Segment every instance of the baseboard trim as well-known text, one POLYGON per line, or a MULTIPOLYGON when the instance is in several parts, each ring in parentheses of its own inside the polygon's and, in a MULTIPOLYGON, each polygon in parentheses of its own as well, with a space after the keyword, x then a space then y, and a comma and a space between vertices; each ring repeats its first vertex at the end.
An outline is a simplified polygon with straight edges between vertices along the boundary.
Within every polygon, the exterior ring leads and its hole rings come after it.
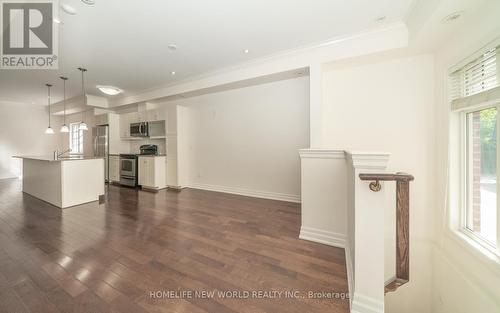
POLYGON ((305 227, 301 227, 300 232, 299 238, 305 240, 311 241, 323 244, 341 248, 345 248, 346 236, 342 234, 323 230, 313 228, 305 227))
POLYGON ((219 192, 234 194, 245 196, 267 199, 298 203, 302 202, 301 201, 300 196, 296 195, 285 194, 265 191, 261 191, 235 187, 222 186, 205 184, 193 183, 188 184, 188 188, 205 190, 219 192))
POLYGON ((379 301, 369 297, 355 293, 353 299, 351 309, 351 313, 384 313, 384 303, 383 301, 379 301))

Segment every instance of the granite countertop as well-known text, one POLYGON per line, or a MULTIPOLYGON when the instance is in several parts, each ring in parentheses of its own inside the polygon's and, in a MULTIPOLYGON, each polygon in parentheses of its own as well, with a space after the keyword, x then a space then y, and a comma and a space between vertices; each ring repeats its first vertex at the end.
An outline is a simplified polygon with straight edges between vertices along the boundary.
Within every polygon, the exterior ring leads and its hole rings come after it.
POLYGON ((52 162, 71 161, 78 160, 84 160, 99 159, 103 159, 103 157, 89 156, 64 156, 57 159, 56 158, 55 160, 53 156, 14 156, 14 158, 26 159, 33 160, 43 161, 52 162))

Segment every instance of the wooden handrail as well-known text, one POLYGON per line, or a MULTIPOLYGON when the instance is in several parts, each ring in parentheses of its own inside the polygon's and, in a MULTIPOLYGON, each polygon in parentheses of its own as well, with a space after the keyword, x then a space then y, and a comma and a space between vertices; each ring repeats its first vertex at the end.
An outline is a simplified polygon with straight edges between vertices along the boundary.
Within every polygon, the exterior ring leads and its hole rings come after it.
POLYGON ((409 182, 414 180, 414 176, 404 173, 389 174, 385 173, 369 173, 367 174, 360 174, 359 179, 367 181, 372 181, 370 184, 370 189, 375 192, 380 191, 381 187, 379 181, 396 181, 396 244, 397 248, 396 255, 396 277, 385 286, 385 292, 392 292, 409 281, 409 248, 410 244, 409 239, 409 182))
POLYGON ((389 174, 387 173, 369 173, 367 174, 360 174, 359 176, 361 180, 376 181, 412 181, 415 179, 412 175, 404 173, 389 174))

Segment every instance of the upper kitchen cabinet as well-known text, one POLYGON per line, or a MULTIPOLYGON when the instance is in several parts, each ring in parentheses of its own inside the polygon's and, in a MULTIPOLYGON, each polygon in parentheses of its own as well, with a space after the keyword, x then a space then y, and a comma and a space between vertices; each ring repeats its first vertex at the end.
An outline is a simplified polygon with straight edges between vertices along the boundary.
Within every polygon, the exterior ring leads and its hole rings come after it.
POLYGON ((145 122, 149 121, 147 119, 148 115, 148 111, 139 111, 141 112, 133 113, 134 115, 135 113, 135 122, 145 122))
POLYGON ((121 114, 120 117, 120 137, 125 138, 131 137, 130 136, 130 123, 129 114, 121 114))
POLYGON ((95 125, 97 126, 104 125, 108 125, 109 123, 109 115, 107 114, 100 114, 95 116, 95 125))
POLYGON ((128 124, 142 122, 141 117, 143 117, 139 115, 139 112, 131 112, 133 113, 129 113, 125 114, 128 116, 128 124))
POLYGON ((166 116, 165 109, 161 108, 157 109, 147 111, 147 120, 150 121, 161 121, 166 119, 166 116))

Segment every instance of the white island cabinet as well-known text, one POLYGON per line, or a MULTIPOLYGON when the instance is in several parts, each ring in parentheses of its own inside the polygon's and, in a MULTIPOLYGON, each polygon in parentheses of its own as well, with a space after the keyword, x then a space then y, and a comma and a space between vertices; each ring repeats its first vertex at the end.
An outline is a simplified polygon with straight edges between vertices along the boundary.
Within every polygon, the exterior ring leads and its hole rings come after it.
POLYGON ((98 201, 100 196, 105 194, 104 165, 104 159, 91 157, 76 157, 56 159, 50 157, 28 156, 16 157, 23 159, 23 192, 49 203, 60 208, 66 208, 94 201, 98 201))

